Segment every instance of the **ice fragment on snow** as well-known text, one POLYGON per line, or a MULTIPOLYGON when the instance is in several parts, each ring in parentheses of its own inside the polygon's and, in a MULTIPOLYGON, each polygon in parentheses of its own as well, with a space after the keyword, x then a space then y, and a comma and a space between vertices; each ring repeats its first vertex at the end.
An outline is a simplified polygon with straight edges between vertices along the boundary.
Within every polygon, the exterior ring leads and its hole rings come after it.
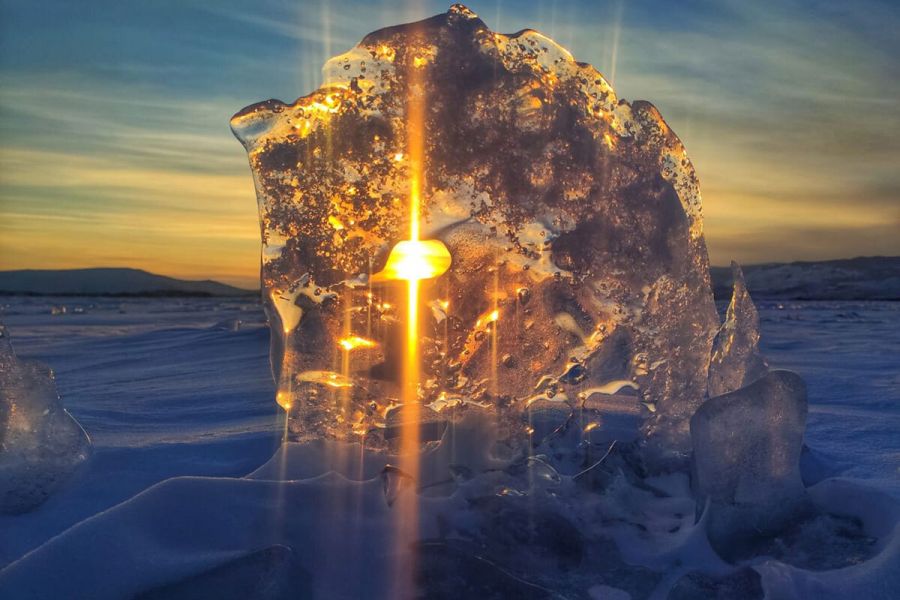
POLYGON ((39 363, 19 360, 14 353, 7 329, 0 323, 0 514, 17 514, 33 510, 55 492, 90 455, 91 443, 87 435, 77 422, 62 406, 51 371, 39 363))
POLYGON ((759 334, 759 319, 757 310, 748 292, 741 268, 736 262, 732 262, 733 282, 733 292, 724 323, 721 327, 714 341, 709 377, 709 396, 716 396, 736 390, 749 384, 763 376, 767 370, 767 365, 758 348, 759 334))
POLYGON ((731 555, 758 537, 776 533, 807 508, 807 499, 800 473, 799 466, 807 409, 806 389, 803 380, 791 371, 775 370, 748 386, 706 401, 691 419, 695 484, 701 503, 709 501, 709 536, 713 547, 723 555, 731 555))
POLYGON ((402 493, 415 493, 416 482, 414 478, 397 467, 390 465, 386 465, 381 472, 382 489, 387 506, 392 506, 402 493))

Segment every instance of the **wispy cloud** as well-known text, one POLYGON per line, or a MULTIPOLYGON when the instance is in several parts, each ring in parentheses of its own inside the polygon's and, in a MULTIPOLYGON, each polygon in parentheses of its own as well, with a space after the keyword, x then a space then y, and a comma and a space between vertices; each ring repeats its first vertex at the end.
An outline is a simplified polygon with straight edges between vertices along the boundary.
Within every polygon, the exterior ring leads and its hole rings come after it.
POLYGON ((116 257, 127 257, 127 264, 159 270, 164 265, 167 273, 189 277, 210 276, 251 286, 258 268, 259 234, 252 186, 247 170, 229 175, 140 166, 130 156, 122 160, 109 156, 79 156, 68 153, 45 152, 12 147, 0 150, 0 184, 4 213, 0 229, 0 268, 94 265, 100 267, 116 257))
MULTIPOLYGON (((58 0, 38 4, 0 1, 0 268, 128 263, 176 275, 220 278, 251 285, 258 271, 258 231, 252 187, 245 155, 226 127, 229 116, 244 105, 271 97, 291 100, 319 86, 323 60, 346 50, 371 30, 445 11, 449 2, 348 2, 262 0, 258 2, 181 0, 136 3, 96 0, 93 11, 58 0)), ((899 10, 895 2, 868 0, 852 5, 830 0, 638 2, 487 0, 469 4, 495 29, 508 32, 530 27, 544 31, 612 78, 621 98, 652 100, 685 143, 703 182, 707 237, 713 262, 819 258, 868 253, 900 253, 900 109, 899 10)))
MULTIPOLYGON (((863 2, 849 12, 838 4, 785 2, 750 3, 736 1, 685 5, 669 27, 634 3, 625 6, 616 89, 622 97, 651 99, 686 143, 703 183, 707 237, 714 262, 724 262, 733 257, 746 261, 843 256, 873 252, 900 253, 900 241, 891 230, 900 220, 900 175, 895 166, 900 163, 900 78, 896 77, 900 41, 883 33, 900 29, 900 12, 890 3, 863 2), (808 232, 800 245, 798 231, 808 232), (832 235, 846 229, 848 236, 832 235)), ((574 34, 587 40, 583 52, 601 54, 604 39, 574 34)), ((581 24, 571 25, 583 33, 581 24)))

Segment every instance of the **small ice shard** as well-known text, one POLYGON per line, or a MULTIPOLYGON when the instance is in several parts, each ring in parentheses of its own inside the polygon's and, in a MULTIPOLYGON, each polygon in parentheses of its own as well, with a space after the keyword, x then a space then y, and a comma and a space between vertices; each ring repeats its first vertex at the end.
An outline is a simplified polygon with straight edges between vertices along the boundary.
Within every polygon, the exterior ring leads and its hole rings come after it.
POLYGON ((213 326, 213 330, 214 329, 222 330, 230 332, 236 332, 240 331, 243 325, 243 321, 239 319, 235 318, 231 318, 219 322, 213 326))
POLYGON ((733 277, 733 292, 724 323, 719 330, 714 342, 709 372, 709 397, 718 396, 746 386, 763 376, 767 370, 767 365, 758 348, 759 336, 759 319, 757 310, 748 292, 741 268, 736 262, 731 262, 733 277))
POLYGON ((791 371, 775 370, 748 386, 707 400, 690 420, 693 445, 694 484, 701 505, 706 502, 710 511, 708 534, 712 545, 724 558, 733 558, 761 537, 776 534, 807 508, 808 502, 799 467, 807 409, 806 388, 802 379, 791 371))
POLYGON ((401 494, 406 493, 415 493, 416 482, 414 478, 397 467, 390 465, 386 465, 381 472, 382 489, 385 500, 388 506, 393 506, 401 494))
POLYGON ((530 478, 543 480, 541 481, 554 485, 561 483, 561 477, 554 467, 549 464, 545 457, 539 456, 528 457, 527 464, 530 478))
POLYGON ((91 448, 90 439, 74 418, 62 407, 51 370, 38 363, 19 360, 14 353, 7 329, 0 323, 0 514, 18 514, 32 510, 41 504, 62 485, 89 456, 91 448))

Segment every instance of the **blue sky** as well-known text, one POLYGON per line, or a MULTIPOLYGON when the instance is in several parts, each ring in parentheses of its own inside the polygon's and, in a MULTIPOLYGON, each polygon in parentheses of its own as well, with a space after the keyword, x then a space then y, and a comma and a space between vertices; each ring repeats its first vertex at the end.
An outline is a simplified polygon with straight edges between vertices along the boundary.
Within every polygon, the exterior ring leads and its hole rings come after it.
MULTIPOLYGON (((0 269, 130 265, 180 277, 213 278, 253 286, 258 272, 258 231, 255 200, 245 154, 228 129, 228 118, 243 106, 272 97, 288 101, 312 91, 320 82, 320 67, 327 57, 343 52, 373 29, 444 12, 450 3, 196 0, 100 0, 31 2, 0 0, 0 269)), ((747 2, 503 1, 469 3, 494 31, 510 32, 529 27, 541 30, 607 75, 622 98, 651 100, 682 139, 701 176, 708 247, 714 264, 824 258, 900 253, 900 6, 895 2, 747 2)))

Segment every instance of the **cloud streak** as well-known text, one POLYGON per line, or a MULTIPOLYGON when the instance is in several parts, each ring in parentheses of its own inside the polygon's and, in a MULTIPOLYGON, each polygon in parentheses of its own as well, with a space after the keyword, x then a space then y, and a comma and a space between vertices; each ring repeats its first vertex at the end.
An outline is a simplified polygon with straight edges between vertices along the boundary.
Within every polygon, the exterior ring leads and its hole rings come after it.
MULTIPOLYGON (((95 0, 90 11, 56 0, 35 5, 0 1, 0 268, 130 264, 178 276, 219 278, 251 286, 258 272, 258 230, 254 197, 245 155, 226 127, 230 114, 248 104, 271 97, 289 101, 318 87, 323 60, 347 49, 371 30, 445 11, 446 3, 342 2, 339 9, 328 2, 162 0, 150 4, 95 0)), ((899 11, 894 3, 866 0, 852 6, 836 2, 666 2, 502 1, 473 2, 471 6, 494 29, 510 32, 530 26, 543 31, 611 77, 621 98, 652 100, 686 145, 702 179, 707 240, 714 263, 826 258, 875 253, 900 254, 900 171, 900 72, 899 11)))

